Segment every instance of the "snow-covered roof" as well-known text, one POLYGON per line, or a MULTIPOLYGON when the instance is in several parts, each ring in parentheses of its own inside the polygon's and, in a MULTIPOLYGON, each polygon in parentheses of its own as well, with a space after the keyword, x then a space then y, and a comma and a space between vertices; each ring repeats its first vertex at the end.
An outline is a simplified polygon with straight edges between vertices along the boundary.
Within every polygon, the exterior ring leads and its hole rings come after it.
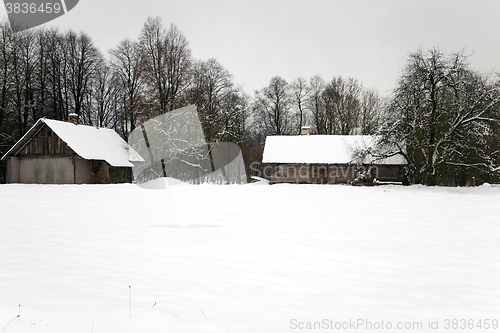
MULTIPOLYGON (((359 149, 366 149, 374 146, 376 137, 372 136, 352 135, 353 136, 331 135, 301 135, 297 136, 267 136, 263 156, 263 163, 315 163, 338 164, 354 163, 353 152, 359 149)), ((367 158, 363 163, 390 164, 404 164, 403 160, 399 155, 381 160, 372 161, 367 158)))
POLYGON ((89 160, 103 160, 115 167, 133 167, 132 161, 144 161, 141 156, 120 137, 114 130, 105 128, 97 128, 90 126, 72 124, 72 123, 42 118, 27 132, 25 136, 4 155, 3 159, 7 156, 14 150, 19 147, 18 143, 23 142, 37 128, 44 123, 77 154, 83 158, 89 160))

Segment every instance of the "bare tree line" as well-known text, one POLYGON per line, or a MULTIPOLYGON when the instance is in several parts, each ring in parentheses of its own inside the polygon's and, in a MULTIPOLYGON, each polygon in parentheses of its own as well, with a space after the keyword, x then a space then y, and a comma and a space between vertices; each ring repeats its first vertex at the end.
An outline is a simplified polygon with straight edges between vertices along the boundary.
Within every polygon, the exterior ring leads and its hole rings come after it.
MULTIPOLYGON (((335 76, 328 81, 317 75, 308 79, 300 77, 290 82, 279 76, 272 77, 268 85, 256 91, 252 99, 233 80, 232 73, 215 59, 202 60, 194 59, 186 37, 174 24, 166 26, 159 17, 149 17, 135 40, 125 39, 105 55, 94 44, 88 34, 40 28, 13 33, 7 20, 0 23, 0 155, 4 154, 40 117, 67 121, 69 113, 78 113, 81 124, 112 128, 124 137, 148 119, 183 106, 195 103, 207 142, 225 141, 240 144, 247 166, 254 161, 260 161, 264 140, 267 135, 298 135, 302 126, 310 126, 312 134, 333 135, 376 135, 381 138, 380 146, 391 147, 391 153, 402 155, 408 164, 407 176, 410 182, 430 184, 464 184, 476 179, 483 181, 495 181, 500 179, 500 83, 472 70, 462 53, 446 55, 434 50, 411 53, 393 95, 387 98, 381 97, 376 90, 365 88, 357 79, 335 76)), ((365 152, 376 156, 381 152, 365 152)))
POLYGON ((252 120, 254 127, 264 131, 266 135, 295 135, 300 133, 301 127, 310 126, 313 134, 334 135, 367 135, 374 134, 378 131, 384 109, 384 100, 374 89, 366 89, 354 78, 335 77, 327 83, 319 74, 307 80, 301 76, 290 83, 278 76, 273 77, 267 87, 255 92, 255 97, 253 105, 253 116, 252 120))
POLYGON ((176 25, 165 26, 160 18, 149 17, 136 40, 125 39, 105 55, 93 43, 91 38, 83 32, 77 33, 71 31, 61 32, 56 29, 34 29, 13 33, 6 19, 0 25, 0 154, 4 153, 41 117, 66 121, 70 113, 78 114, 80 123, 92 126, 113 128, 126 138, 128 134, 144 121, 162 113, 193 103, 197 105, 208 140, 213 141, 224 140, 239 143, 243 141, 248 98, 234 82, 231 73, 213 58, 206 61, 193 59, 187 39, 176 25))

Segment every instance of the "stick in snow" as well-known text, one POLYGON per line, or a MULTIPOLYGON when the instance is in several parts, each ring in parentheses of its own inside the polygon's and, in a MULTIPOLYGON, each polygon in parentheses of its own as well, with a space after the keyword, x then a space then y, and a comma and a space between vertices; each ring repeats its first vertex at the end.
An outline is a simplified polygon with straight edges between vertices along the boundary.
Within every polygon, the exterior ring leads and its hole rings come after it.
POLYGON ((7 323, 2 330, 3 332, 5 329, 11 322, 15 320, 15 319, 20 317, 20 315, 17 316, 7 323))
POLYGON ((129 284, 129 315, 131 318, 131 287, 129 284))
POLYGON ((204 312, 201 308, 199 308, 202 313, 205 317, 207 319, 208 319, 204 312))

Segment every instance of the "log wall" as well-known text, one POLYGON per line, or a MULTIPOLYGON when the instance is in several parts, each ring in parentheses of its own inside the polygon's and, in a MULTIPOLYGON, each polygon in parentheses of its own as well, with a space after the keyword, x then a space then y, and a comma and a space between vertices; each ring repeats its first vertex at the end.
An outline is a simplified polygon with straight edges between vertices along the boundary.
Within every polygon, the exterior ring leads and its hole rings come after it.
POLYGON ((73 153, 72 149, 63 141, 46 125, 44 125, 39 132, 35 134, 19 153, 19 155, 72 155, 73 153))
POLYGON ((374 179, 382 181, 401 182, 401 165, 372 165, 338 164, 279 164, 275 163, 267 165, 264 169, 265 177, 269 179, 272 184, 277 183, 317 184, 334 184, 351 183, 363 173, 367 175, 366 179, 360 181, 360 183, 372 184, 374 179))
POLYGON ((26 138, 27 142, 19 151, 15 156, 9 156, 7 162, 7 183, 14 183, 62 184, 84 184, 88 183, 93 184, 128 183, 132 182, 132 167, 114 167, 110 165, 105 161, 99 160, 87 160, 80 157, 45 124, 30 138, 26 138))

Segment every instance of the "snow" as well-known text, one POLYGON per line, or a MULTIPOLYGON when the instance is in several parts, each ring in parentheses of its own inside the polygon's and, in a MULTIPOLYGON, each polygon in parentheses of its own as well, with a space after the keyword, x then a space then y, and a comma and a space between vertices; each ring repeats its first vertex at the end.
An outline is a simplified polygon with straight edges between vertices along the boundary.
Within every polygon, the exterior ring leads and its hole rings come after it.
MULTIPOLYGON (((267 136, 263 156, 263 163, 320 163, 343 164, 351 163, 353 161, 352 154, 355 149, 364 149, 372 147, 374 143, 374 137, 370 136, 352 135, 348 136, 336 135, 302 135, 298 136, 267 136)), ((403 160, 399 156, 395 156, 376 162, 379 164, 403 164, 403 160)))
POLYGON ((140 155, 121 138, 114 130, 105 128, 98 128, 82 125, 75 125, 71 123, 47 119, 40 119, 44 122, 71 148, 80 156, 85 159, 92 160, 104 160, 114 167, 131 167, 134 165, 129 161, 143 161, 140 155))
MULTIPOLYGON (((109 185, 0 185, 0 328, 7 332, 93 333, 162 332, 286 332, 303 331, 292 326, 328 320, 336 322, 363 320, 375 322, 422 322, 426 333, 429 320, 438 320, 442 332, 446 319, 499 319, 500 307, 500 220, 500 186, 493 185, 470 188, 405 187, 397 186, 362 187, 313 185, 244 185, 238 186, 188 185, 166 179, 162 189, 147 189, 131 184, 109 185)), ((362 328, 338 331, 375 332, 362 328)), ((485 332, 476 328, 466 332, 485 332)))

